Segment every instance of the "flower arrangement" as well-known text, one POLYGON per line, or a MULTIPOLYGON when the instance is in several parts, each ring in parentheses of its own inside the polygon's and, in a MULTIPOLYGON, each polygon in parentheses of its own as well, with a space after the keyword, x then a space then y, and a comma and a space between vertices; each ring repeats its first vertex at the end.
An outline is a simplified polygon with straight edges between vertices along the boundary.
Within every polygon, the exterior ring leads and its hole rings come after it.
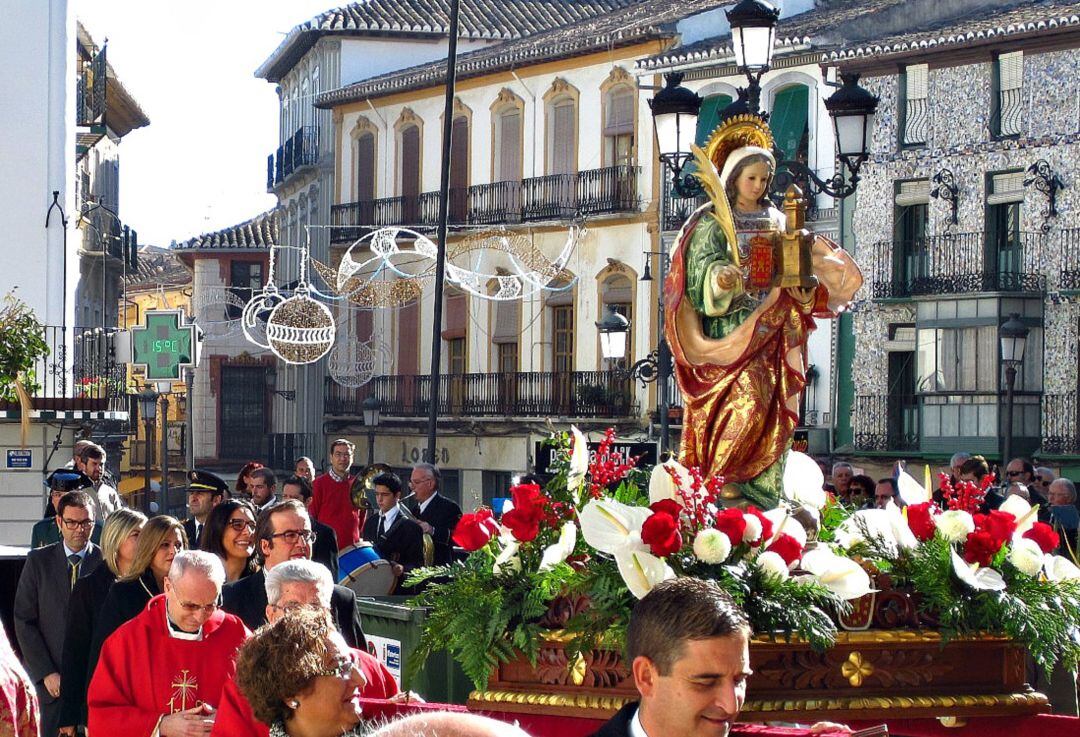
POLYGON ((516 485, 499 520, 485 507, 464 516, 452 537, 469 555, 465 561, 413 573, 407 584, 427 583, 413 603, 430 608, 424 632, 406 670, 414 670, 435 650, 448 649, 480 689, 497 665, 523 654, 535 665, 542 640, 557 628, 571 658, 600 645, 621 650, 632 604, 659 582, 679 575, 715 580, 745 609, 756 632, 783 637, 797 635, 821 651, 835 643, 837 622, 854 601, 875 591, 869 571, 888 574, 894 586, 911 591, 921 609, 938 620, 944 638, 982 631, 1002 632, 1028 646, 1036 660, 1048 670, 1059 657, 1074 667, 1080 652, 1073 635, 1080 624, 1080 567, 1053 552, 1059 543, 1054 529, 1036 520, 1037 509, 1012 496, 998 510, 980 512, 988 485, 941 483, 948 510, 942 510, 931 500, 930 489, 903 473, 898 481, 907 509, 847 510, 825 495, 820 467, 804 454, 788 453, 782 506, 771 510, 723 507, 723 479, 703 479, 699 472, 670 460, 646 471, 608 453, 615 437, 610 429, 596 454, 590 458, 584 436, 575 429, 550 439, 558 451, 552 479, 545 485, 516 485), (559 597, 588 602, 557 622, 547 616, 550 603, 559 597))

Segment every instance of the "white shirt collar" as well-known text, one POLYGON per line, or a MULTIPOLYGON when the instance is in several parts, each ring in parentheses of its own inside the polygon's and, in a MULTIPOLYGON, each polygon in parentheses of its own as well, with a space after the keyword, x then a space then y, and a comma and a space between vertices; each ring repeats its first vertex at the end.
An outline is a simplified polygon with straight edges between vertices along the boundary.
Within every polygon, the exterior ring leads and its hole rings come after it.
POLYGON ((432 501, 438 494, 437 489, 428 499, 418 505, 419 512, 423 513, 432 501))
POLYGON ((634 713, 629 725, 629 729, 630 737, 648 737, 648 736, 643 727, 640 720, 640 706, 634 713))
POLYGON ((385 514, 381 515, 384 521, 384 532, 389 530, 399 513, 398 507, 395 505, 385 514))
POLYGON ((327 472, 335 482, 340 483, 348 479, 348 472, 343 476, 338 476, 338 475, 331 466, 330 468, 327 469, 327 472))
POLYGON ((84 562, 89 548, 89 543, 80 551, 77 552, 71 549, 62 541, 65 557, 69 559, 72 554, 78 555, 83 562, 84 562))
POLYGON ((203 628, 201 625, 197 632, 193 633, 184 632, 175 628, 168 615, 168 605, 166 599, 166 604, 163 608, 165 619, 166 630, 170 637, 181 640, 192 641, 202 641, 203 628))

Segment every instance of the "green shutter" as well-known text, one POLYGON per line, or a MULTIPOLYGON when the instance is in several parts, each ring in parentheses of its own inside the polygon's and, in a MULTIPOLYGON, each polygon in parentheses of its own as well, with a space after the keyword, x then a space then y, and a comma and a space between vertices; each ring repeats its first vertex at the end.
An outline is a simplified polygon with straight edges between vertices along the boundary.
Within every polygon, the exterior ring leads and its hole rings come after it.
POLYGON ((797 159, 801 150, 805 161, 808 125, 809 88, 804 85, 792 85, 781 90, 776 94, 770 117, 770 126, 776 145, 787 159, 797 159))
POLYGON ((733 100, 728 94, 708 96, 703 100, 699 114, 696 135, 696 143, 700 146, 704 146, 710 135, 719 123, 721 113, 733 100))

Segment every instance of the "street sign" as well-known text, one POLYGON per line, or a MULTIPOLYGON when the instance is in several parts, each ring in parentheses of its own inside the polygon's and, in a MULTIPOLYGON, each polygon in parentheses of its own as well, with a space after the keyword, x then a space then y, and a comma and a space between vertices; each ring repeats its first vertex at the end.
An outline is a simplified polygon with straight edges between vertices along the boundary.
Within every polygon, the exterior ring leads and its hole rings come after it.
POLYGON ((144 369, 146 380, 157 381, 178 381, 183 379, 183 369, 196 367, 198 360, 199 329, 196 325, 187 323, 183 309, 168 310, 150 310, 146 312, 144 325, 131 328, 132 362, 135 367, 144 369))
MULTIPOLYGON (((645 468, 657 464, 657 442, 616 442, 610 448, 607 458, 613 458, 623 463, 627 462, 635 456, 640 456, 637 463, 637 468, 645 468)), ((556 450, 542 442, 535 442, 535 472, 539 474, 550 474, 549 467, 556 457, 556 450)), ((594 460, 601 443, 596 441, 588 441, 587 445, 590 456, 590 461, 594 460)))
POLYGON ((30 469, 32 466, 32 450, 28 449, 8 449, 6 455, 6 469, 30 469))

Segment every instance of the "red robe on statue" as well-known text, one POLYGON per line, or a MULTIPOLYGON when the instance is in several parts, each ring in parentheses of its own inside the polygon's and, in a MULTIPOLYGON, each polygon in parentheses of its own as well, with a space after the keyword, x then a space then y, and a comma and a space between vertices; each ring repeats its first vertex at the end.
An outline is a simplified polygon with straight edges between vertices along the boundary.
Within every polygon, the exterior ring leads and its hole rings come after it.
MULTIPOLYGON (((223 688, 217 715, 210 737, 268 737, 270 728, 255 717, 249 703, 240 691, 234 679, 230 679, 223 688)), ((360 650, 352 649, 352 653, 364 677, 366 684, 361 690, 361 699, 387 699, 399 693, 399 689, 392 675, 386 667, 372 655, 360 650)))
POLYGON ((180 639, 171 635, 167 620, 165 595, 152 598, 144 611, 122 626, 105 641, 88 693, 88 729, 91 734, 146 737, 155 734, 162 716, 190 709, 202 703, 218 708, 223 687, 235 674, 235 653, 250 633, 238 617, 218 610, 203 624, 201 640, 180 639))

